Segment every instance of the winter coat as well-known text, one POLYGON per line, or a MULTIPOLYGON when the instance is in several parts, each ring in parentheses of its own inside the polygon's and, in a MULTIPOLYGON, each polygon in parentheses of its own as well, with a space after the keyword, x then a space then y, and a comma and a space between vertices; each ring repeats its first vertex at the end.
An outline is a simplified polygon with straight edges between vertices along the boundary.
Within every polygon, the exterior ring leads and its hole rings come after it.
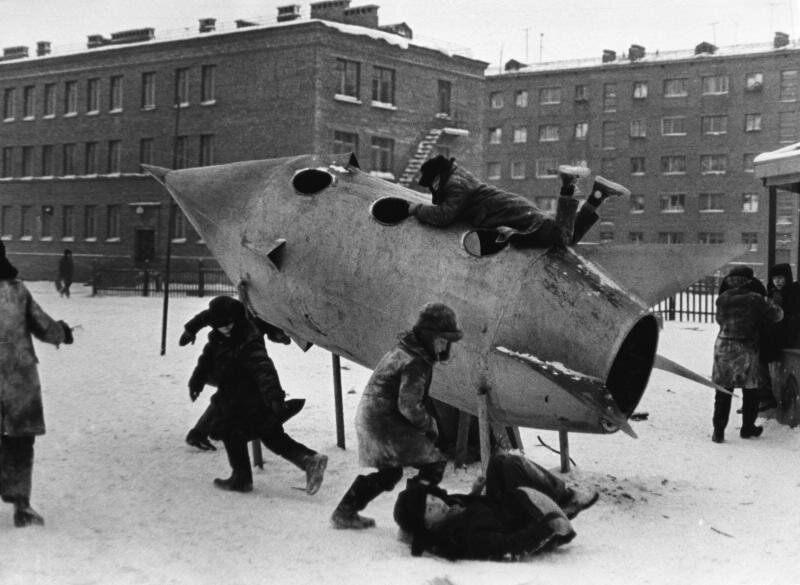
POLYGON ((64 341, 65 333, 62 325, 50 317, 35 301, 22 281, 15 279, 0 280, 0 435, 19 436, 43 435, 45 428, 40 382, 37 365, 38 361, 32 340, 32 336, 43 342, 59 345, 64 341))
POLYGON ((74 263, 72 257, 64 255, 61 258, 59 262, 58 273, 58 278, 68 284, 71 284, 73 280, 74 267, 74 263))
MULTIPOLYGON (((439 226, 446 226, 458 221, 464 221, 475 227, 488 229, 505 226, 524 233, 537 231, 547 219, 552 220, 552 216, 538 208, 524 196, 502 190, 479 181, 467 171, 455 165, 453 171, 440 193, 441 201, 438 205, 421 205, 415 212, 417 219, 424 223, 439 226)), ((577 207, 577 200, 570 198, 559 198, 559 204, 572 206, 573 216, 577 207)))
POLYGON ((229 338, 214 329, 211 333, 189 381, 190 388, 207 384, 217 387, 217 392, 211 397, 214 408, 213 420, 209 423, 209 435, 216 439, 235 437, 250 440, 277 432, 281 429, 281 423, 275 411, 282 407, 285 396, 272 360, 268 356, 262 336, 248 320, 237 322, 229 338))
POLYGON ((759 354, 759 333, 766 323, 780 321, 783 316, 782 309, 745 285, 727 290, 718 297, 716 319, 720 329, 715 345, 712 379, 715 383, 725 387, 754 388, 758 387, 759 354))
POLYGON ((411 331, 402 335, 398 344, 380 360, 368 382, 358 406, 355 423, 358 437, 360 463, 366 467, 382 468, 412 466, 418 466, 446 460, 434 443, 438 432, 437 422, 431 413, 433 409, 428 395, 433 371, 434 357, 420 342, 411 331))
POLYGON ((780 359, 780 349, 796 346, 798 334, 800 330, 800 283, 794 281, 791 266, 785 263, 774 265, 770 270, 767 288, 767 296, 784 310, 784 318, 778 323, 768 325, 763 335, 762 350, 767 361, 775 361, 780 359), (785 279, 785 285, 778 291, 772 282, 773 276, 782 275, 785 279))

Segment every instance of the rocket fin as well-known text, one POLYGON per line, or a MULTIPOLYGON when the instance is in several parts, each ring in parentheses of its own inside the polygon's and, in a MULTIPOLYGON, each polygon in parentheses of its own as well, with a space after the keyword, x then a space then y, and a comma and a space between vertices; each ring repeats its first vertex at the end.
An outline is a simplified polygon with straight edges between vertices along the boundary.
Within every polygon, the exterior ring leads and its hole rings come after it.
POLYGON ((286 240, 282 238, 276 239, 271 245, 261 246, 250 242, 246 237, 242 237, 242 247, 269 261, 276 270, 280 271, 283 261, 283 253, 285 249, 286 240))
POLYGON ((732 396, 737 396, 733 392, 716 384, 707 378, 661 355, 657 355, 653 367, 669 372, 700 384, 717 390, 732 396))

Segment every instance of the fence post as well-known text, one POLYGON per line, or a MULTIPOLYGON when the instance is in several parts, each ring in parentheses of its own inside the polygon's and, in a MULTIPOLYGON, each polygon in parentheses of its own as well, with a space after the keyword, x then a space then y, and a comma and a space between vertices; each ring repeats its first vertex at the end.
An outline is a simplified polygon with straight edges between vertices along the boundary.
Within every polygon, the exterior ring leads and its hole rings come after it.
POLYGON ((203 299, 204 296, 204 268, 203 261, 202 259, 198 261, 198 296, 203 299))
POLYGON ((96 296, 98 292, 99 283, 100 275, 99 264, 96 258, 92 262, 92 296, 96 296))
POLYGON ((149 297, 149 280, 150 276, 149 271, 149 264, 145 263, 144 271, 143 292, 143 297, 149 297))
POLYGON ((675 298, 676 297, 672 296, 668 298, 668 320, 673 321, 674 321, 676 317, 675 314, 675 298))

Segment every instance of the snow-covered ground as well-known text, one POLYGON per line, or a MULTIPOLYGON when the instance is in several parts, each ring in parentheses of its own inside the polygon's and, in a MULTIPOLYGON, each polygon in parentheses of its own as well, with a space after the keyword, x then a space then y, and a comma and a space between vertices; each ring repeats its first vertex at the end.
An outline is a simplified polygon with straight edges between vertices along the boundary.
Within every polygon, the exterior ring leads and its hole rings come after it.
MULTIPOLYGON (((264 471, 256 470, 253 494, 228 494, 213 488, 212 479, 230 473, 223 450, 202 453, 185 445, 183 436, 208 403, 209 389, 192 404, 185 384, 201 346, 178 347, 182 322, 207 305, 207 299, 174 298, 170 300, 169 345, 165 356, 160 356, 161 298, 90 298, 88 289, 77 286, 72 299, 60 299, 49 283, 29 283, 35 297, 52 316, 80 326, 74 346, 38 346, 48 434, 36 441, 33 506, 46 517, 46 528, 14 529, 10 506, 0 507, 0 585, 178 584, 428 584, 623 583, 736 584, 800 583, 800 432, 767 420, 763 437, 753 440, 738 439, 739 416, 733 414, 725 445, 710 442, 713 391, 656 369, 638 411, 650 413, 647 420, 633 423, 638 441, 620 433, 610 436, 570 435, 571 454, 577 465, 568 478, 600 489, 601 501, 574 521, 579 536, 566 547, 523 563, 449 562, 432 557, 414 558, 398 539, 392 517, 393 495, 380 496, 366 511, 379 525, 365 532, 335 531, 328 524, 330 513, 359 470, 352 419, 369 371, 344 361, 343 380, 347 451, 336 448, 330 354, 315 348, 304 354, 295 346, 268 346, 288 393, 308 400, 304 411, 286 425, 291 436, 330 456, 324 487, 315 497, 305 495, 302 472, 266 451, 264 471)), ((659 352, 703 374, 710 372, 715 326, 667 323, 659 352)), ((521 432, 529 457, 554 470, 559 466, 558 456, 540 445, 537 437, 557 448, 557 433, 527 429, 521 432)), ((447 470, 444 487, 466 490, 479 469, 447 470)))

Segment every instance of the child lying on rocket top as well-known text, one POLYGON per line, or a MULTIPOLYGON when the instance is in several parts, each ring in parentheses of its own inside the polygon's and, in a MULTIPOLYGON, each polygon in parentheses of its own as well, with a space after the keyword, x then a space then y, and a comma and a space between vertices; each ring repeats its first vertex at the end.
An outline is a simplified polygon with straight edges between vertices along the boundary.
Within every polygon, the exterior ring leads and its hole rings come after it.
POLYGON ((585 167, 562 165, 557 170, 562 183, 555 218, 538 208, 524 196, 505 191, 477 180, 472 174, 455 163, 455 159, 439 155, 422 164, 419 185, 428 188, 432 195, 432 204, 411 203, 408 212, 423 223, 438 226, 446 226, 458 221, 464 221, 477 228, 494 229, 498 232, 497 243, 503 243, 513 236, 516 243, 535 246, 568 245, 577 243, 598 219, 597 209, 608 196, 631 195, 625 187, 596 175, 590 195, 578 211, 578 202, 574 198, 577 180, 588 175, 591 171, 585 167))

